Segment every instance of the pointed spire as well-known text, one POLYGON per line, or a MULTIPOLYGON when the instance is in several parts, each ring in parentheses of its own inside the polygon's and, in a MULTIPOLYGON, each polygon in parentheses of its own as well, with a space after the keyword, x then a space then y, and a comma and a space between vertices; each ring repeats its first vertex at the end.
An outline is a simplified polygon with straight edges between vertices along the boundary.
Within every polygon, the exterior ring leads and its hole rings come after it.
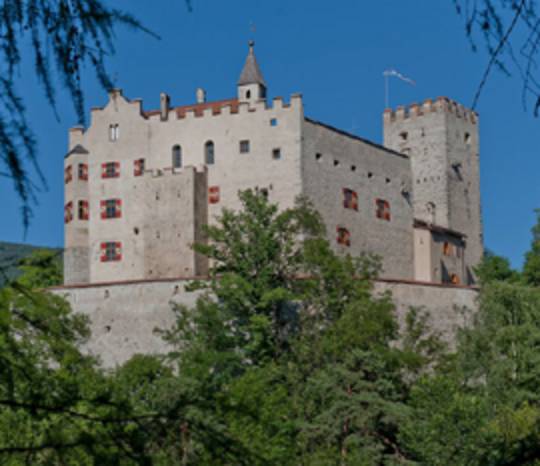
POLYGON ((266 87, 265 82, 258 64, 254 52, 254 47, 255 43, 251 40, 249 43, 249 52, 243 69, 238 82, 238 85, 258 84, 266 87))

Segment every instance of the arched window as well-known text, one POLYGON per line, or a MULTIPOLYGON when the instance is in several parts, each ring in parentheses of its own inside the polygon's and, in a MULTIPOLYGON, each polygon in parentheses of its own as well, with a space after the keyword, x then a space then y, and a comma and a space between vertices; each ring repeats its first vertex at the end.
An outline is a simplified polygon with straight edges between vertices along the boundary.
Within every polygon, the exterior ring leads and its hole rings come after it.
POLYGON ((172 149, 172 164, 173 168, 181 168, 182 166, 182 150, 180 145, 174 145, 172 149))
POLYGON ((205 162, 208 166, 215 163, 215 158, 214 143, 211 141, 207 141, 205 145, 205 162))

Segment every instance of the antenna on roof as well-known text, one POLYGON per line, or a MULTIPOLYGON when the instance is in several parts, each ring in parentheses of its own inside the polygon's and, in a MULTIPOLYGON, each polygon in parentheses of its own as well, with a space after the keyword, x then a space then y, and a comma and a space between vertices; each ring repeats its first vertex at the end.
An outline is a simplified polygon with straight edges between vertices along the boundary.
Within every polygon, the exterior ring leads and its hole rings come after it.
POLYGON ((415 87, 416 82, 411 79, 406 77, 394 69, 389 69, 382 72, 385 80, 385 109, 390 107, 389 97, 390 99, 389 88, 389 77, 395 77, 415 87))

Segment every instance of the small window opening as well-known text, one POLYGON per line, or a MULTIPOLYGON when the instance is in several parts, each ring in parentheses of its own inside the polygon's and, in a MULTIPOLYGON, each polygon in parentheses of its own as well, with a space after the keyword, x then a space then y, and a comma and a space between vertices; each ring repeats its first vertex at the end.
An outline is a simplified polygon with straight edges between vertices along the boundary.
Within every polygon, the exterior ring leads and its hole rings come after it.
POLYGON ((117 124, 111 124, 109 127, 109 140, 112 142, 117 141, 119 138, 119 125, 117 124))
POLYGON ((387 221, 390 221, 391 217, 390 212, 390 205, 388 201, 381 199, 376 199, 376 214, 377 218, 387 221))
POLYGON ((367 178, 372 178, 373 177, 373 173, 372 172, 368 172, 367 176, 369 177, 367 178))
POLYGON ((120 176, 120 163, 118 162, 107 162, 102 164, 102 178, 116 178, 120 176))
POLYGON ((353 190, 348 188, 344 188, 342 189, 343 199, 343 207, 347 209, 350 209, 358 211, 358 194, 353 190))
POLYGON ((338 161, 340 160, 334 159, 333 164, 335 167, 339 166, 340 162, 338 161))
POLYGON ((400 133, 400 137, 401 141, 407 141, 408 139, 408 132, 404 131, 400 133))
POLYGON ((208 189, 208 200, 210 204, 216 204, 220 202, 220 187, 218 186, 210 186, 208 189))
POLYGON ((183 164, 182 161, 182 149, 180 145, 174 145, 172 149, 172 164, 173 168, 181 168, 183 164))
POLYGON ((137 227, 136 226, 133 230, 135 235, 138 235, 139 233, 139 228, 137 227))
POLYGON ((465 144, 470 145, 471 143, 471 134, 467 132, 464 135, 464 140, 465 144))
POLYGON ((101 219, 121 218, 121 208, 122 204, 121 199, 109 199, 101 201, 100 205, 101 213, 101 219))
POLYGON ((88 201, 84 200, 80 200, 78 204, 78 216, 80 220, 88 220, 89 218, 89 205, 88 201))
POLYGON ((391 179, 390 178, 386 178, 385 180, 388 185, 391 181, 391 179))
POLYGON ((101 245, 101 261, 104 262, 116 261, 120 261, 122 257, 121 252, 121 242, 102 242, 101 245))
POLYGON ((67 223, 71 222, 73 219, 73 203, 74 202, 70 201, 64 206, 64 222, 67 223))
POLYGON ((321 161, 322 159, 322 154, 320 153, 316 153, 315 157, 317 161, 321 161))
POLYGON ((142 176, 145 170, 145 160, 146 159, 142 158, 134 161, 134 176, 142 176))
POLYGON ((249 153, 250 151, 250 141, 248 140, 241 140, 239 144, 239 149, 240 153, 249 153))
POLYGON ((248 90, 246 92, 246 98, 249 99, 251 98, 251 92, 252 91, 248 90))
POLYGON ((337 238, 336 236, 336 241, 338 244, 350 247, 351 243, 351 236, 349 230, 343 227, 338 227, 336 228, 337 238))
POLYGON ((65 180, 64 180, 66 184, 72 181, 72 166, 70 165, 65 168, 64 173, 65 180))
POLYGON ((275 160, 280 160, 281 158, 281 152, 280 148, 274 148, 272 152, 272 158, 275 160))
POLYGON ((270 118, 270 124, 273 128, 274 127, 278 125, 278 120, 276 118, 272 118, 271 120, 270 118))
POLYGON ((78 166, 78 179, 80 180, 87 181, 88 179, 88 165, 83 163, 79 163, 78 166))
POLYGON ((354 165, 353 164, 350 168, 352 172, 355 172, 356 170, 356 166, 354 165))
POLYGON ((205 161, 207 165, 213 165, 215 162, 215 150, 214 143, 211 141, 207 141, 205 144, 205 161))

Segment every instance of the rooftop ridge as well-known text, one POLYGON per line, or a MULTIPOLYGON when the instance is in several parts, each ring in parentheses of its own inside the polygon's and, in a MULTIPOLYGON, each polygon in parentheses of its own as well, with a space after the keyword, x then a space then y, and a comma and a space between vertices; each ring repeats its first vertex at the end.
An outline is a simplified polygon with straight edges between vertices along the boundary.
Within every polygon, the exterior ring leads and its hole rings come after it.
POLYGON ((478 122, 478 114, 474 111, 455 101, 446 97, 439 97, 436 99, 426 99, 421 104, 413 103, 406 106, 398 106, 395 110, 387 107, 384 111, 384 117, 385 121, 391 121, 404 120, 423 116, 429 114, 446 112, 454 115, 458 118, 462 118, 474 124, 478 122))

